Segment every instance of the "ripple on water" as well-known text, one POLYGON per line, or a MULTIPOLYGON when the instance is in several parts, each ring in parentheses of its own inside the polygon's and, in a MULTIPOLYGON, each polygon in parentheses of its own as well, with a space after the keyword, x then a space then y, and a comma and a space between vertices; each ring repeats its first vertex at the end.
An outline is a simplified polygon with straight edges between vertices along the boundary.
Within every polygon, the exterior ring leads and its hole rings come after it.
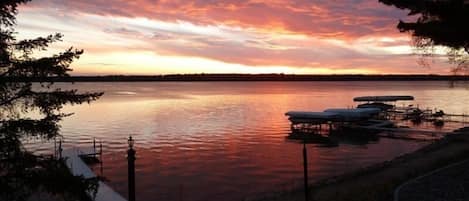
MULTIPOLYGON (((440 83, 432 86, 442 90, 436 90, 417 83, 413 89, 409 89, 408 83, 392 82, 385 84, 326 82, 294 83, 200 83, 114 83, 110 85, 101 84, 105 93, 104 98, 89 106, 75 106, 66 109, 76 113, 70 118, 66 118, 62 123, 62 129, 65 140, 64 147, 79 146, 90 146, 94 137, 103 143, 104 175, 110 180, 109 184, 123 195, 127 195, 127 166, 126 162, 127 138, 132 133, 137 151, 136 169, 137 173, 137 192, 141 201, 162 200, 241 200, 248 195, 286 188, 301 184, 302 172, 302 144, 284 139, 290 131, 289 123, 284 113, 291 109, 321 111, 328 107, 342 107, 350 105, 354 96, 373 94, 414 94, 417 100, 425 100, 425 104, 442 108, 447 105, 469 113, 469 107, 463 103, 469 102, 469 96, 455 96, 444 91, 451 91, 455 94, 469 94, 460 88, 446 88, 440 83), (449 104, 441 102, 440 97, 461 98, 460 104, 453 102, 449 104)), ((373 144, 355 145, 351 142, 339 141, 339 146, 326 148, 315 145, 307 145, 308 150, 309 170, 311 180, 332 176, 391 158, 416 149, 426 143, 409 142, 381 139, 373 144)), ((54 143, 36 143, 32 142, 28 145, 40 152, 46 152, 54 143)), ((83 86, 85 91, 91 86, 78 83, 77 87, 83 86)))

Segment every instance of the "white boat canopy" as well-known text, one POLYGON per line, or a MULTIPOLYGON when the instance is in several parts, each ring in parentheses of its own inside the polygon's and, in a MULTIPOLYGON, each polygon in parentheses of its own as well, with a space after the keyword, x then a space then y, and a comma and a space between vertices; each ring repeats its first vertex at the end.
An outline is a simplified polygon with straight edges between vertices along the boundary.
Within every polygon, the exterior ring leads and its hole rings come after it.
POLYGON ((381 110, 377 108, 362 108, 348 109, 344 109, 338 108, 340 109, 328 109, 323 112, 317 112, 295 111, 290 111, 285 114, 291 120, 300 120, 298 119, 316 121, 318 122, 323 121, 354 121, 366 119, 373 117, 373 115, 379 114, 381 110))
POLYGON ((332 120, 336 120, 340 118, 340 117, 337 113, 327 112, 314 112, 296 111, 290 111, 286 113, 285 114, 285 115, 291 117, 289 118, 302 119, 309 119, 324 120, 328 121, 332 120))
POLYGON ((353 100, 356 102, 372 102, 370 101, 377 102, 384 102, 399 101, 410 100, 414 100, 414 97, 412 96, 363 96, 361 97, 355 97, 353 100))
POLYGON ((337 109, 327 109, 323 112, 335 113, 339 115, 344 121, 353 121, 365 119, 370 118, 374 115, 380 114, 381 110, 377 108, 363 108, 347 109, 343 109, 339 108, 337 109))

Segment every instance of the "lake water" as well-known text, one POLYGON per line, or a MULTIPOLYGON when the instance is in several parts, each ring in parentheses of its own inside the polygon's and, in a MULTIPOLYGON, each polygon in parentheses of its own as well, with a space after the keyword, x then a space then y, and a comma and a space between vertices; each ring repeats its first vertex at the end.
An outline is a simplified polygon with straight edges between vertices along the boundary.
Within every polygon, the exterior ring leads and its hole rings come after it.
MULTIPOLYGON (((137 158, 136 163, 136 184, 137 200, 142 201, 165 200, 205 201, 226 200, 240 200, 268 192, 288 189, 300 184, 302 180, 302 144, 285 139, 289 132, 289 122, 284 113, 291 110, 321 111, 327 108, 341 108, 354 106, 352 97, 367 95, 412 95, 417 99, 412 103, 423 107, 443 109, 447 113, 469 113, 469 84, 444 82, 387 82, 147 82, 125 83, 78 83, 74 85, 58 83, 63 88, 76 88, 82 91, 104 91, 105 95, 100 100, 88 105, 67 106, 64 111, 76 113, 62 122, 62 132, 65 139, 64 147, 75 146, 90 146, 93 137, 103 142, 103 174, 113 188, 126 197, 127 193, 127 163, 126 158, 127 138, 131 133, 136 141, 137 158)), ((313 144, 308 144, 309 173, 311 181, 336 175, 390 159, 415 150, 429 142, 409 141, 381 138, 377 142, 361 143, 343 141, 336 147, 325 147, 313 144)), ((30 145, 39 152, 50 152, 50 144, 36 144, 30 145)), ((100 174, 99 167, 95 166, 95 171, 100 174)), ((454 128, 446 126, 447 131, 454 128)))

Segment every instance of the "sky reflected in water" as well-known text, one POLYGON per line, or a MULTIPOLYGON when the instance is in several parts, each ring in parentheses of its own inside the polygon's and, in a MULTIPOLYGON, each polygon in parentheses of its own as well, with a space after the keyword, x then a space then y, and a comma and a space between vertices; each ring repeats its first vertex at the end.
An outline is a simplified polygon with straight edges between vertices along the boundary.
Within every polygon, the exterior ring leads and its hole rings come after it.
MULTIPOLYGON (((127 168, 125 154, 127 146, 127 138, 131 133, 136 141, 137 158, 136 163, 136 183, 137 199, 142 201, 161 200, 241 200, 246 197, 259 196, 266 192, 291 188, 302 181, 302 145, 297 142, 284 139, 289 134, 289 123, 284 113, 290 110, 322 111, 327 108, 355 106, 352 97, 366 95, 413 95, 416 99, 413 103, 425 108, 439 108, 448 113, 469 113, 469 84, 463 83, 452 84, 448 82, 145 82, 140 83, 95 83, 57 84, 64 88, 74 87, 84 91, 104 91, 105 95, 98 101, 88 105, 69 106, 64 111, 76 113, 62 122, 62 132, 65 139, 65 146, 89 146, 94 136, 103 142, 104 156, 103 173, 110 185, 123 195, 127 197, 127 168)), ((346 172, 378 162, 388 160, 421 147, 427 142, 406 141, 380 138, 377 142, 361 143, 343 141, 336 147, 323 147, 316 145, 308 145, 310 177, 312 181, 346 172)), ((41 152, 50 151, 50 144, 36 144, 32 147, 41 152)), ((96 173, 101 172, 95 166, 96 173)))

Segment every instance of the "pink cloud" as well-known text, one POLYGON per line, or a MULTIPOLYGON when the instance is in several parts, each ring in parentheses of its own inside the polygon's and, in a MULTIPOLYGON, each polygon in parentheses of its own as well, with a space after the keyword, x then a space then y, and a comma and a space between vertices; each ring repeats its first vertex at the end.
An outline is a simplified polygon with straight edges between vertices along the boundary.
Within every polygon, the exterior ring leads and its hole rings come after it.
POLYGON ((406 12, 383 5, 376 1, 359 0, 339 1, 317 1, 301 0, 297 1, 279 0, 266 1, 248 0, 194 0, 190 1, 184 0, 116 0, 112 1, 106 0, 87 0, 73 1, 51 0, 36 0, 31 3, 29 7, 51 7, 61 9, 65 12, 77 12, 108 16, 135 17, 143 17, 156 20, 173 22, 178 20, 185 21, 200 25, 216 25, 221 24, 244 27, 251 27, 263 29, 276 29, 291 32, 326 37, 358 37, 373 34, 397 34, 395 26, 398 19, 406 16, 406 12))
MULTIPOLYGON (((399 18, 406 18, 406 12, 380 4, 376 1, 356 0, 352 1, 300 0, 295 1, 279 0, 266 1, 256 0, 194 0, 190 1, 174 0, 76 0, 72 1, 54 0, 34 0, 23 9, 32 13, 42 13, 46 10, 52 11, 44 14, 56 19, 57 23, 69 24, 75 23, 80 31, 69 30, 70 37, 75 39, 74 44, 90 53, 142 51, 151 51, 160 55, 173 56, 201 57, 224 62, 252 66, 290 66, 300 68, 326 68, 338 70, 363 69, 371 69, 377 72, 402 72, 407 73, 420 72, 425 73, 425 69, 416 68, 416 58, 406 53, 386 52, 386 47, 406 46, 409 42, 395 27, 399 18), (308 37, 291 39, 276 36, 279 32, 283 35, 305 35, 308 37), (92 37, 100 37, 93 41, 82 40, 84 31, 92 37), (140 17, 148 19, 150 25, 132 21, 140 17), (113 17, 124 17, 127 21, 118 21, 113 17), (172 25, 161 25, 160 22, 168 22, 172 25), (381 37, 386 37, 391 40, 377 40, 381 37), (363 50, 371 46, 372 50, 363 50), (88 27, 85 31, 81 25, 88 27)), ((40 25, 29 23, 30 29, 40 29, 40 25)), ((442 70, 439 68, 432 71, 442 70)))

